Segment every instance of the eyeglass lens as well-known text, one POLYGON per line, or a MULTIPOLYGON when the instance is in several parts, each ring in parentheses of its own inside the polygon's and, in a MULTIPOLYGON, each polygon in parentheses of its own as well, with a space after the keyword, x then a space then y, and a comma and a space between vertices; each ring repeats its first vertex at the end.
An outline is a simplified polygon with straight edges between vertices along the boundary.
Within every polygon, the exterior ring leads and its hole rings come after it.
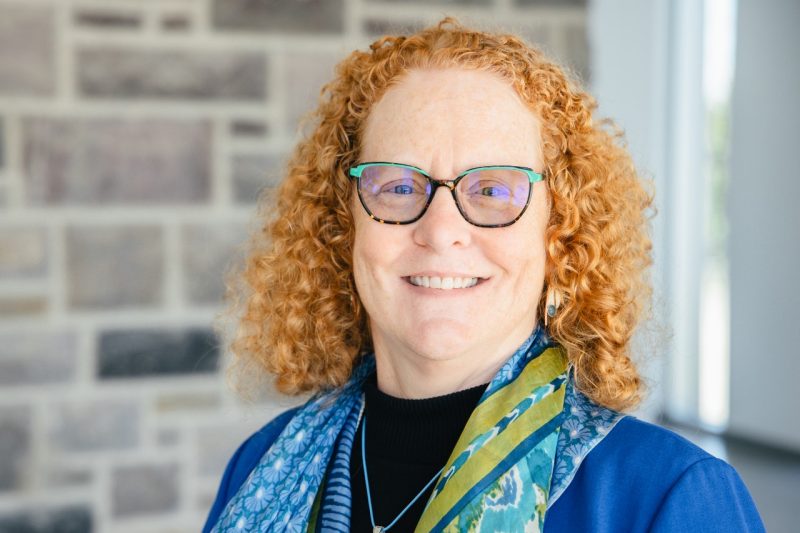
MULTIPOLYGON (((496 225, 508 223, 516 219, 525 208, 528 201, 531 184, 527 174, 523 171, 511 168, 475 170, 464 176, 458 183, 455 190, 458 204, 466 219, 471 222, 483 225, 496 225)), ((386 165, 372 165, 363 170, 359 183, 361 196, 368 210, 377 218, 391 222, 406 222, 418 218, 428 203, 433 187, 429 180, 422 174, 410 168, 386 165)))

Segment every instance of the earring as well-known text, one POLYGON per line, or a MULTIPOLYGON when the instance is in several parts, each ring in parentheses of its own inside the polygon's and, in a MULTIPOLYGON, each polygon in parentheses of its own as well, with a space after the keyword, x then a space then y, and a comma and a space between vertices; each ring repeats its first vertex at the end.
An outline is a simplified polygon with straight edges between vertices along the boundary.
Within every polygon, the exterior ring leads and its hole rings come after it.
POLYGON ((544 318, 545 327, 548 323, 548 318, 551 318, 555 316, 557 308, 561 305, 561 296, 559 291, 550 287, 548 287, 546 299, 546 312, 544 318))

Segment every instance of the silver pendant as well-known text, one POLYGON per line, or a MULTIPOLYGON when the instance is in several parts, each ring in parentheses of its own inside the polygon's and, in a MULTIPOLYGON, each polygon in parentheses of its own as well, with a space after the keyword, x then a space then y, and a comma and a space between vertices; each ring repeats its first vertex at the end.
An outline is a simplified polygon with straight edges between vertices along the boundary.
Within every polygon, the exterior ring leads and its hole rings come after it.
POLYGON ((384 530, 383 526, 374 526, 373 529, 373 533, 382 533, 384 530))

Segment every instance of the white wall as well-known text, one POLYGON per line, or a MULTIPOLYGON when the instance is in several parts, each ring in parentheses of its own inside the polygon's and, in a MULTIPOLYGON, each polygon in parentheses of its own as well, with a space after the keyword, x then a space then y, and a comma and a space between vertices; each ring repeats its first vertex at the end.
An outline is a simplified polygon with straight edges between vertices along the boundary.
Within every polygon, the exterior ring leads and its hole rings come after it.
POLYGON ((731 282, 731 432, 800 451, 800 264, 800 134, 800 30, 800 3, 795 0, 739 0, 737 54, 732 113, 733 132, 728 216, 730 221, 729 251, 731 282))

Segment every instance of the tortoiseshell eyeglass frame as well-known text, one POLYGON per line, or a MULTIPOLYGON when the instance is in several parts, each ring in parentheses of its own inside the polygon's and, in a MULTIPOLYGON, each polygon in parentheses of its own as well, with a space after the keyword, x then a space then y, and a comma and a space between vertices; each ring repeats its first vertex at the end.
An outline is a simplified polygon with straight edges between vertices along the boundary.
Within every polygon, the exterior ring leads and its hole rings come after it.
POLYGON ((510 226, 522 217, 529 205, 534 183, 542 181, 543 175, 528 167, 509 165, 497 165, 476 167, 468 169, 462 172, 452 180, 438 180, 433 178, 425 171, 415 166, 398 163, 379 161, 365 162, 349 168, 349 175, 351 179, 357 180, 357 189, 360 202, 368 215, 377 222, 396 225, 402 225, 414 223, 424 215, 432 201, 438 187, 444 186, 449 189, 460 213, 467 222, 477 227, 496 228, 510 226), (470 219, 462 207, 456 193, 456 186, 465 176, 473 172, 483 170, 497 170, 510 169, 526 172, 530 185, 525 204, 520 212, 514 219, 504 223, 496 224, 484 224, 476 222, 470 219), (426 202, 420 213, 413 218, 408 220, 396 221, 384 219, 374 215, 366 204, 361 191, 360 181, 363 171, 371 166, 391 166, 410 169, 423 175, 431 185, 431 190, 426 202))

